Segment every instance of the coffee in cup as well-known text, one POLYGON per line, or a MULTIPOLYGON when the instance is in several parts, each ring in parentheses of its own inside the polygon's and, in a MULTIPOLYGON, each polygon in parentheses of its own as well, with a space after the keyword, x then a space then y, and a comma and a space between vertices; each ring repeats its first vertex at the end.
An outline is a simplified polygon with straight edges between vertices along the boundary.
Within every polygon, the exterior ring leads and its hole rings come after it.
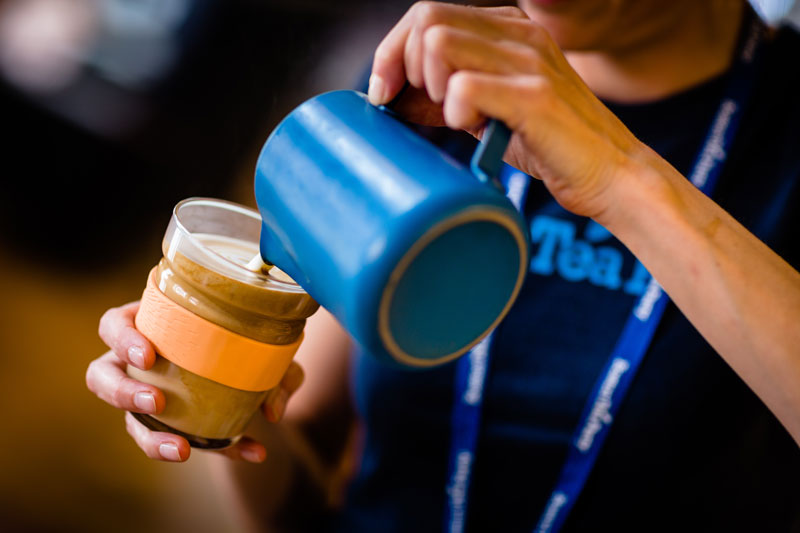
POLYGON ((215 449, 230 446, 241 434, 271 389, 278 384, 301 341, 306 318, 316 311, 318 304, 294 281, 275 267, 254 272, 246 266, 259 251, 260 217, 257 212, 236 204, 214 199, 194 198, 179 203, 175 209, 163 242, 164 257, 151 272, 135 325, 154 344, 157 354, 155 365, 145 372, 129 365, 128 373, 131 377, 160 388, 166 396, 165 410, 157 415, 134 413, 135 417, 150 429, 178 434, 186 438, 194 447, 215 449))

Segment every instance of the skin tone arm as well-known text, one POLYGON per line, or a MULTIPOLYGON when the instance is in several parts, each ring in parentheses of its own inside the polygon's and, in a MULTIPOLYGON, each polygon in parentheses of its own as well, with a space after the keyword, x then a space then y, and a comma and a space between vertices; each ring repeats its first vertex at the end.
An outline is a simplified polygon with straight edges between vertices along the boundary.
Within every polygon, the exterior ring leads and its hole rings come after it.
MULTIPOLYGON (((607 97, 622 96, 638 85, 648 86, 639 69, 624 70, 625 48, 607 48, 603 53, 575 54, 568 60, 548 33, 522 11, 512 8, 479 9, 425 2, 414 6, 376 49, 369 97, 374 104, 386 103, 398 93, 406 79, 416 88, 396 108, 414 121, 465 129, 478 136, 487 116, 504 121, 515 133, 506 155, 507 162, 541 180, 564 209, 594 219, 615 234, 639 258, 701 334, 777 416, 796 441, 800 443, 800 303, 800 275, 648 147, 639 142, 597 98, 569 62, 580 65, 588 80, 601 79, 607 97)), ((699 63, 708 77, 726 68, 741 18, 741 2, 711 3, 726 9, 717 27, 728 43, 725 53, 709 54, 699 63)), ((688 73, 679 71, 676 79, 654 83, 652 97, 658 97, 658 86, 670 91, 699 82, 704 76, 688 81, 688 73)), ((679 46, 664 46, 664 39, 653 39, 652 51, 674 61, 679 46)), ((692 13, 683 12, 684 21, 692 21, 692 13)), ((530 15, 542 15, 531 7, 530 15)))
POLYGON ((305 339, 294 359, 307 370, 305 381, 286 405, 285 413, 280 424, 269 424, 257 419, 247 432, 265 445, 269 455, 262 464, 256 465, 227 460, 223 457, 214 460, 212 466, 213 479, 224 505, 235 510, 241 524, 251 531, 276 530, 296 531, 313 529, 313 523, 302 522, 318 518, 315 512, 336 507, 341 502, 353 465, 356 426, 348 388, 351 346, 349 337, 330 314, 322 308, 306 322, 305 339), (291 509, 299 504, 303 508, 291 509))

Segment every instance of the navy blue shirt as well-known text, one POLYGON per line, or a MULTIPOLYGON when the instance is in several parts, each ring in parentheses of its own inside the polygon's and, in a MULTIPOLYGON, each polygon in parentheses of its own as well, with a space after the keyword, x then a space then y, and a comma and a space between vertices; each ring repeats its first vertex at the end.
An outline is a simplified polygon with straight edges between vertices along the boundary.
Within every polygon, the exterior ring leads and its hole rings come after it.
MULTIPOLYGON (((670 304, 585 488, 564 527, 564 531, 705 530, 800 531, 800 449, 760 400, 712 349, 674 305, 670 304)), ((539 182, 532 183, 524 210, 531 231, 532 258, 526 282, 515 305, 495 333, 467 517, 467 531, 531 531, 549 498, 585 402, 637 298, 646 285, 647 275, 629 251, 600 225, 562 210, 539 182)), ((403 371, 358 355, 352 377, 356 402, 367 431, 363 457, 339 524, 347 531, 442 531, 455 364, 427 371, 403 371)), ((768 49, 763 70, 713 198, 795 268, 800 265, 800 35, 783 28, 768 49)), ((608 105, 636 136, 687 175, 719 103, 726 79, 722 76, 667 99, 642 105, 608 105)), ((472 143, 448 134, 446 142, 469 155, 472 143)))

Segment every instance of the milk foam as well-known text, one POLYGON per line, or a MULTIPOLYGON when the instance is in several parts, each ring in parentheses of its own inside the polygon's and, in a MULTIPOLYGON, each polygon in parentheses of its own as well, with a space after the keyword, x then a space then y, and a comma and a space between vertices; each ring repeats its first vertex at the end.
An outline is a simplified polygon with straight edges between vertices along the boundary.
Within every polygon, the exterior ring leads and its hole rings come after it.
POLYGON ((255 273, 268 273, 271 277, 283 282, 295 283, 293 279, 277 267, 266 265, 261 257, 258 243, 232 237, 212 234, 196 233, 192 235, 199 240, 203 245, 230 261, 255 273))

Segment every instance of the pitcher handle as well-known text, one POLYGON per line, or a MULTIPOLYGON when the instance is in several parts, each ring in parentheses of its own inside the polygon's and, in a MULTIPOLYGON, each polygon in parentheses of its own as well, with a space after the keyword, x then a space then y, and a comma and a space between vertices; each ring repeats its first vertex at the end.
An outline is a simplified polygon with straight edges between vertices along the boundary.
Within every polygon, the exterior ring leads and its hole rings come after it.
MULTIPOLYGON (((484 130, 484 134, 470 161, 470 168, 473 174, 483 183, 492 184, 504 192, 504 188, 498 178, 502 166, 504 154, 512 134, 511 130, 502 122, 495 119, 491 119, 484 130)), ((410 85, 407 80, 396 96, 387 104, 377 107, 391 115, 398 116, 394 110, 397 103, 402 97, 410 85)))
POLYGON ((485 129, 483 136, 470 161, 470 169, 481 182, 493 184, 503 190, 502 184, 497 180, 503 163, 503 157, 512 133, 510 129, 501 121, 492 118, 485 129))

